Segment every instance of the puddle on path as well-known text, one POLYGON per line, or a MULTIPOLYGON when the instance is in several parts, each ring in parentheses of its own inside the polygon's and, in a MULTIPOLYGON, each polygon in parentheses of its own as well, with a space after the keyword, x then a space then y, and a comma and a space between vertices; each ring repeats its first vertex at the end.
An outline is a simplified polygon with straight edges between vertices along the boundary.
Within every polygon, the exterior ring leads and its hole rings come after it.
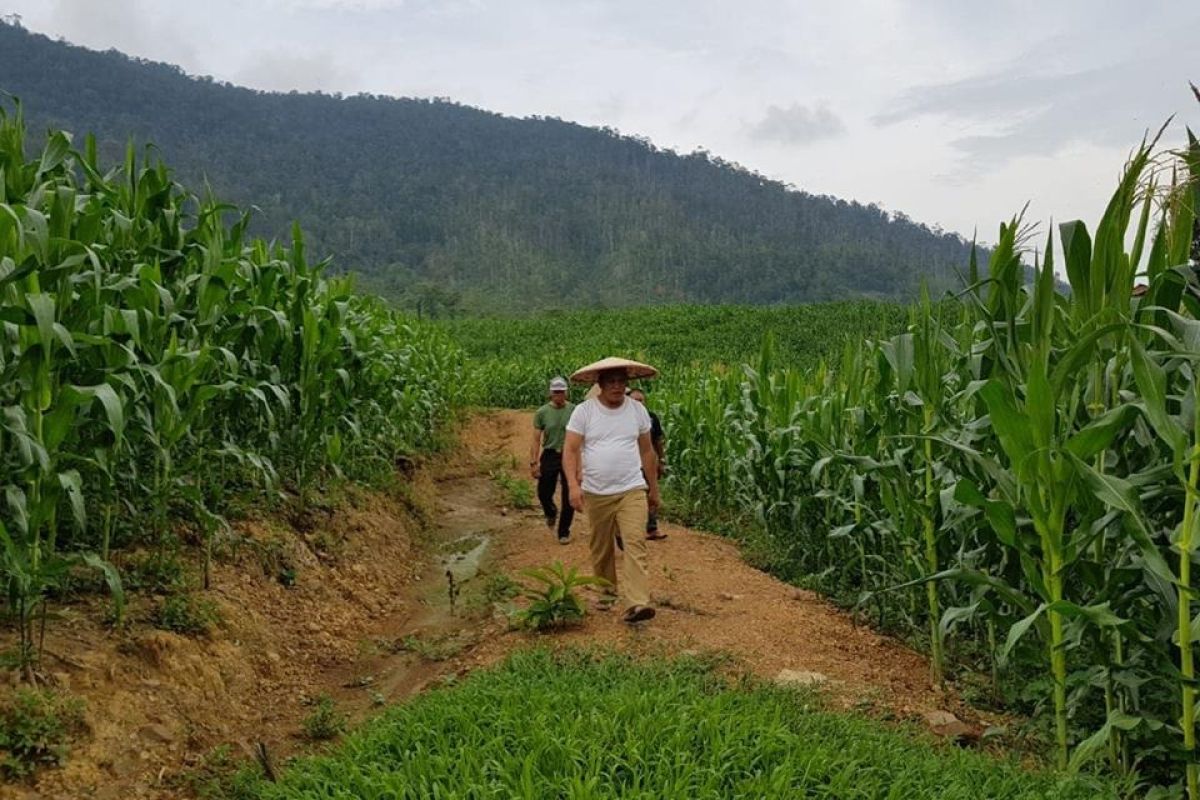
POLYGON ((444 572, 448 570, 453 576, 456 583, 461 584, 475 577, 479 572, 491 542, 492 536, 491 532, 471 534, 448 542, 446 547, 450 552, 441 557, 440 562, 444 572))
POLYGON ((453 504, 441 514, 441 523, 432 535, 433 554, 421 579, 404 590, 414 601, 409 614, 387 621, 372 639, 374 646, 350 668, 342 685, 347 700, 357 694, 360 702, 365 689, 379 702, 400 702, 447 673, 448 661, 474 641, 481 619, 476 610, 466 608, 468 597, 477 590, 473 583, 486 573, 494 544, 507 528, 520 523, 519 519, 498 520, 486 479, 469 478, 452 481, 441 487, 453 504), (455 607, 451 609, 448 572, 457 591, 455 607))

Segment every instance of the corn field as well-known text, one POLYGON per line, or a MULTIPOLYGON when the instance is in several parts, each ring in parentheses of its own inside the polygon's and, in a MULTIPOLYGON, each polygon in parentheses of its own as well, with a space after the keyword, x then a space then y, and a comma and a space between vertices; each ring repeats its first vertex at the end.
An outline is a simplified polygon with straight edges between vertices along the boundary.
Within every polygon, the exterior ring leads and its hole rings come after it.
POLYGON ((97 569, 106 577, 120 611, 120 578, 112 563, 115 550, 132 544, 153 545, 184 530, 203 544, 205 584, 215 536, 227 526, 223 515, 233 495, 304 501, 312 490, 333 477, 368 478, 393 473, 397 461, 436 442, 463 371, 461 352, 442 334, 406 321, 375 301, 353 295, 348 280, 322 277, 324 265, 308 263, 299 229, 288 248, 248 237, 249 214, 210 198, 199 198, 173 182, 166 167, 129 149, 123 164, 105 171, 98 161, 94 139, 75 151, 68 133, 50 132, 39 155, 28 159, 19 106, 11 114, 0 107, 0 564, 24 664, 36 658, 38 619, 44 632, 46 598, 82 570, 97 569))
POLYGON ((1200 630, 1192 595, 1200 474, 1200 279, 1195 266, 1200 198, 1200 146, 1190 132, 1186 151, 1166 154, 1146 143, 1134 153, 1094 233, 1083 222, 1068 222, 1037 238, 1019 216, 1002 226, 986 279, 972 262, 965 290, 954 304, 922 302, 903 333, 849 346, 831 368, 804 371, 782 366, 770 341, 744 373, 709 378, 675 393, 666 411, 674 501, 684 514, 753 520, 774 569, 857 603, 886 626, 904 631, 928 645, 934 682, 961 665, 991 675, 997 699, 1047 715, 1053 760, 1065 770, 1102 758, 1115 774, 1135 772, 1197 799, 1194 645, 1200 630), (1022 256, 1036 242, 1043 245, 1034 281, 1026 286, 1022 256), (1070 293, 1056 287, 1055 268, 1063 265, 1070 293))
POLYGON ((928 646, 934 683, 965 674, 987 675, 991 701, 1046 719, 1050 758, 1064 771, 1098 767, 1140 780, 1149 792, 1200 800, 1194 650, 1200 631, 1192 573, 1200 522, 1200 222, 1200 141, 1172 153, 1148 142, 1134 152, 1098 225, 1070 221, 1040 234, 1019 216, 1002 225, 985 277, 969 263, 961 295, 910 309, 866 302, 750 318, 743 309, 679 309, 552 316, 536 321, 458 321, 435 327, 408 321, 308 260, 298 228, 287 247, 252 238, 249 213, 179 187, 163 164, 130 148, 122 164, 105 169, 90 137, 76 150, 68 133, 53 132, 30 158, 19 107, 0 111, 0 564, 22 665, 36 663, 50 597, 83 579, 107 582, 119 621, 123 596, 117 553, 186 535, 198 542, 207 587, 214 544, 239 498, 304 504, 331 479, 382 479, 414 453, 436 446, 457 402, 534 406, 550 376, 611 353, 640 357, 665 369, 650 402, 663 411, 669 442, 669 500, 676 515, 750 526, 757 558, 785 578, 819 588, 928 646), (803 329, 767 339, 752 360, 745 351, 785 317, 803 329), (1025 260, 1033 251, 1036 277, 1027 283, 1025 260), (477 360, 470 373, 457 337, 477 360))
POLYGON ((741 364, 754 359, 765 333, 774 332, 780 357, 797 366, 815 366, 821 358, 840 351, 843 342, 896 333, 903 329, 909 312, 898 303, 857 300, 802 306, 660 306, 621 310, 550 312, 527 318, 465 318, 441 321, 437 324, 462 346, 471 364, 466 395, 469 402, 484 406, 523 408, 543 403, 549 377, 568 374, 604 354, 620 354, 655 364, 662 372, 662 378, 645 385, 647 391, 665 396, 716 371, 738 371, 741 364))

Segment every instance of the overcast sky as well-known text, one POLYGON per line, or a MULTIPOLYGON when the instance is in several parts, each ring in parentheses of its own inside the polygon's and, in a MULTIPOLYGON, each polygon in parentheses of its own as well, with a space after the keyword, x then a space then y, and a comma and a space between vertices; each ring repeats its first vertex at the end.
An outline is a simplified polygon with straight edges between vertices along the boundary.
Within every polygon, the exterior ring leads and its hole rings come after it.
POLYGON ((505 114, 554 116, 643 136, 684 153, 700 147, 806 191, 879 204, 930 224, 993 242, 999 222, 1028 202, 1035 220, 1097 219, 1131 147, 1151 128, 1178 114, 1167 140, 1181 142, 1184 123, 1200 128, 1200 109, 1186 83, 1200 80, 1200 1, 1186 0, 1098 3, 1091 0, 845 0, 833 2, 761 0, 188 0, 0 0, 0 12, 21 14, 26 28, 86 46, 175 63, 192 73, 263 89, 445 97, 505 114))

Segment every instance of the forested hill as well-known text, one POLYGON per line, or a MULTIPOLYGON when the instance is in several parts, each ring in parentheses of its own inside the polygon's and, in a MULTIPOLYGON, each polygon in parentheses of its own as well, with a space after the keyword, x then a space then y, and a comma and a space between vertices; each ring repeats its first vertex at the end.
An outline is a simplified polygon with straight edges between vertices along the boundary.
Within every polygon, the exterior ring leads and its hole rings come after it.
POLYGON ((873 207, 797 191, 703 152, 681 155, 637 138, 548 118, 516 119, 445 101, 260 92, 187 75, 178 67, 77 47, 0 23, 0 89, 20 98, 31 132, 59 126, 80 135, 93 130, 107 156, 119 158, 127 140, 154 143, 187 183, 206 179, 219 197, 259 207, 258 233, 285 236, 292 219, 301 222, 313 253, 334 254, 336 268, 360 271, 367 286, 430 310, 522 311, 542 308, 680 302, 798 303, 850 296, 911 297, 923 274, 945 283, 967 262, 967 242, 873 207))

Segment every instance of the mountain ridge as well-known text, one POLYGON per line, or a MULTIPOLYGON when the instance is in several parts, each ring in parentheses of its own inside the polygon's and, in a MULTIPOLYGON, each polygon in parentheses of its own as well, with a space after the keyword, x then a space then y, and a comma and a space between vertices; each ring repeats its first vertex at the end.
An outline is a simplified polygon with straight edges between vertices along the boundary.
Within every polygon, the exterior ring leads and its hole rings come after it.
POLYGON ((681 302, 775 304, 857 297, 904 300, 913 297, 922 278, 936 289, 953 285, 970 249, 967 240, 872 206, 797 190, 703 151, 683 154, 657 147, 646 139, 548 117, 516 118, 440 99, 263 92, 186 74, 180 67, 61 43, 11 24, 0 24, 0 89, 20 97, 31 130, 50 127, 96 132, 103 155, 120 158, 126 141, 153 142, 182 181, 194 187, 208 183, 219 197, 259 208, 254 232, 285 238, 292 219, 302 224, 313 253, 335 255, 335 268, 358 271, 366 288, 430 311, 526 312, 551 308, 604 307, 681 302))

